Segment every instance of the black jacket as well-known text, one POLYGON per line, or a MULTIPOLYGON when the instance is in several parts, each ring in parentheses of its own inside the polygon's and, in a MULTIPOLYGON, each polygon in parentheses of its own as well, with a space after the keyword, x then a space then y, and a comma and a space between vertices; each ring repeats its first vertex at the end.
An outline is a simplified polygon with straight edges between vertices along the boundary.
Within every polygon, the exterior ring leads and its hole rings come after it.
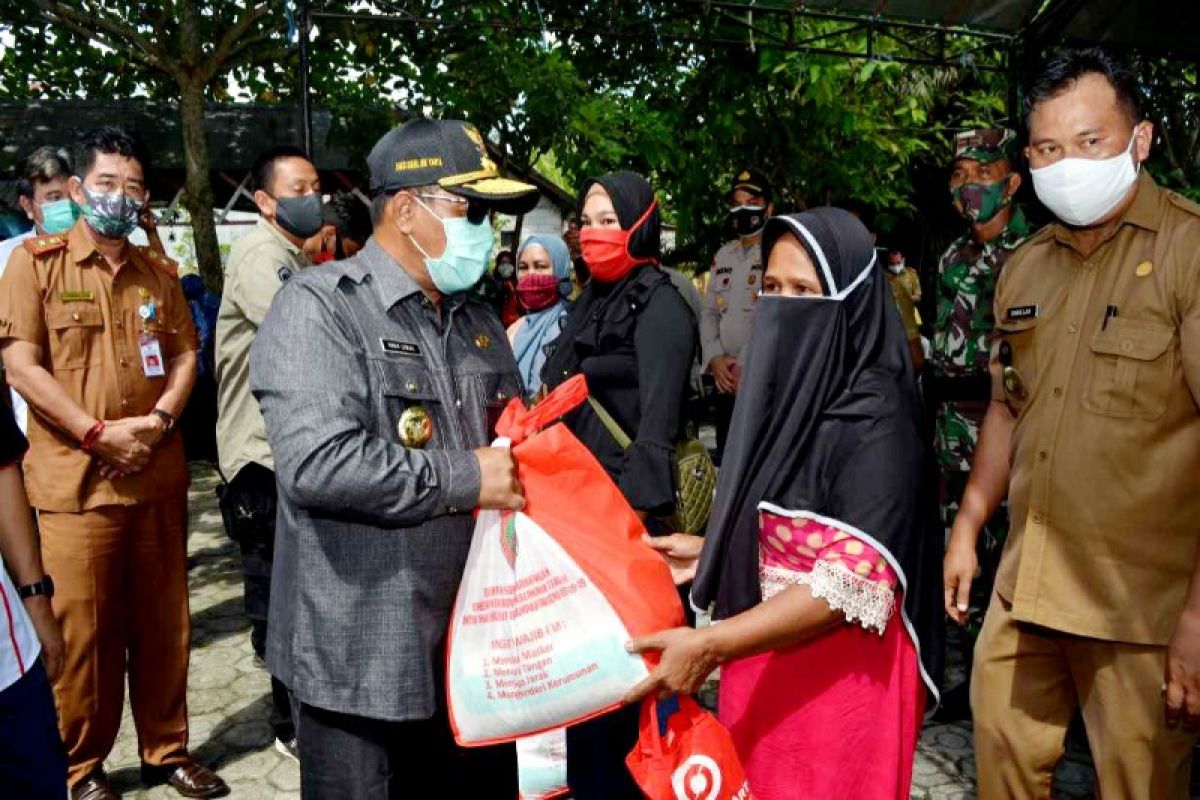
POLYGON ((613 416, 634 443, 623 452, 591 408, 585 405, 566 418, 567 425, 595 455, 635 509, 658 516, 670 514, 675 508, 674 447, 681 431, 682 413, 697 336, 693 314, 666 274, 654 264, 636 268, 617 284, 589 283, 573 307, 541 375, 550 388, 581 372, 586 376, 592 396, 613 416))

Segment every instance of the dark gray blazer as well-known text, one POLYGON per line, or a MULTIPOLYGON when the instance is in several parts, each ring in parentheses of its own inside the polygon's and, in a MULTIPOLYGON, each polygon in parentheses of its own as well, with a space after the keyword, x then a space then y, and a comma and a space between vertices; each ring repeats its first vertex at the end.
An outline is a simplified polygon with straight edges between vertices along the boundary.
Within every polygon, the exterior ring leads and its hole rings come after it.
POLYGON ((471 514, 481 484, 473 449, 489 444, 499 412, 521 389, 518 371, 504 332, 492 309, 460 295, 443 298, 442 317, 403 269, 372 239, 355 258, 307 269, 280 289, 251 350, 251 387, 262 408, 280 487, 268 641, 267 667, 305 703, 334 711, 385 720, 428 719, 440 702, 442 646, 473 529, 471 514), (420 405, 433 419, 433 437, 422 449, 402 446, 396 423, 405 410, 420 405))

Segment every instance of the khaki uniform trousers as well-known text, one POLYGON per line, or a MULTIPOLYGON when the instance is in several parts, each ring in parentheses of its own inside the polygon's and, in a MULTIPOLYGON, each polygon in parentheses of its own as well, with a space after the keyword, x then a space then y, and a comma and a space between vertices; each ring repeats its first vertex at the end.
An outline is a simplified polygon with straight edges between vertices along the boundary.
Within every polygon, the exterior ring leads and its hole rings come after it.
POLYGON ((971 687, 971 703, 974 715, 974 740, 980 800, 1028 800, 1052 797, 1052 774, 1064 751, 1066 731, 1077 708, 1083 717, 1096 771, 1098 795, 1106 800, 1187 800, 1194 734, 1165 728, 1162 691, 1166 648, 1088 639, 1013 620, 1009 605, 993 594, 976 646, 971 687))
POLYGON ((55 579, 54 611, 63 628, 66 652, 64 672, 55 686, 61 735, 68 751, 69 781, 72 786, 101 766, 114 745, 122 715, 127 667, 133 718, 143 763, 161 766, 186 759, 188 738, 186 696, 190 632, 186 555, 186 495, 173 499, 127 506, 105 506, 77 513, 39 511, 38 516, 45 570, 55 579))

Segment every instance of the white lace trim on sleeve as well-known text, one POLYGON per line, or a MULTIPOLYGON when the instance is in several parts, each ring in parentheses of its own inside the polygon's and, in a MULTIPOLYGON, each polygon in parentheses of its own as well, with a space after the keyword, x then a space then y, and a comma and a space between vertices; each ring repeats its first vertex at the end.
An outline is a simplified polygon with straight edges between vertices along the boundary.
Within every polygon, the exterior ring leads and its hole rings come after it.
POLYGON ((834 610, 842 611, 847 621, 860 624, 865 630, 872 630, 882 635, 895 608, 895 592, 891 587, 858 575, 842 565, 819 559, 809 573, 767 565, 760 565, 760 578, 763 601, 767 600, 790 585, 804 584, 809 586, 813 595, 824 600, 834 610))

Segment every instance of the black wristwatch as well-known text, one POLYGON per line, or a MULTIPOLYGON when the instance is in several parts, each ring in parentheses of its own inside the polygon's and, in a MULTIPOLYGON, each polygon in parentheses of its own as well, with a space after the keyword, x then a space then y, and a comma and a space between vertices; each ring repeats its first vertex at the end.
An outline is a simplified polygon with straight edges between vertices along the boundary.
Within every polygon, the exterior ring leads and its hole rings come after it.
POLYGON ((50 599, 54 596, 55 590, 54 584, 52 579, 49 575, 45 575, 40 581, 19 587, 18 592, 19 597, 23 600, 40 595, 43 595, 50 599))
POLYGON ((152 410, 151 414, 158 417, 164 421, 164 428, 163 435, 166 436, 170 434, 173 430, 176 422, 175 417, 168 412, 158 408, 152 410))

